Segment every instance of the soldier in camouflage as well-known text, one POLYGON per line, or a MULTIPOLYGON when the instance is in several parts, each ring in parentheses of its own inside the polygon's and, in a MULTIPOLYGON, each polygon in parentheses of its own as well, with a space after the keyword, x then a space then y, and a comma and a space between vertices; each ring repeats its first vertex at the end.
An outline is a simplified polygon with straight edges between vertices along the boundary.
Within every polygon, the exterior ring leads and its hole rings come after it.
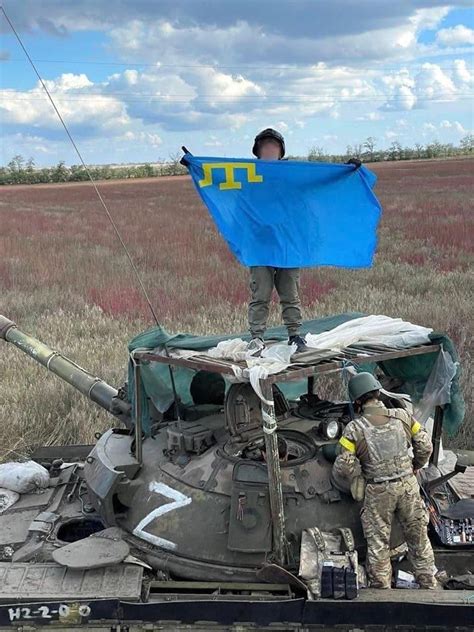
POLYGON ((390 537, 392 521, 396 515, 402 527, 408 547, 408 556, 413 568, 416 579, 421 588, 436 588, 437 583, 434 577, 434 555, 427 533, 428 513, 421 498, 415 472, 427 462, 432 451, 431 441, 427 433, 409 413, 401 408, 387 409, 379 397, 381 385, 371 373, 361 373, 351 378, 349 385, 349 393, 358 416, 347 425, 340 441, 342 449, 334 464, 335 474, 350 483, 352 492, 357 486, 357 481, 365 481, 365 491, 361 519, 367 543, 367 570, 371 587, 386 589, 391 587, 390 537), (411 445, 414 456, 412 460, 409 450, 411 445))

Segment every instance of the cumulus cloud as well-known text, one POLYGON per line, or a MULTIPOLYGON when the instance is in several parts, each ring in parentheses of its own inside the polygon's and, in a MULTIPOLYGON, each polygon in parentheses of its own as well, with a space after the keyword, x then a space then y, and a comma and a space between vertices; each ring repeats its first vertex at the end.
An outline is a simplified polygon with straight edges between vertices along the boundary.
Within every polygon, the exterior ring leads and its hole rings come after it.
MULTIPOLYGON (((123 103, 115 97, 93 93, 94 84, 84 74, 76 75, 66 73, 53 80, 44 81, 66 123, 72 130, 83 136, 103 135, 121 128, 129 124, 130 120, 123 103)), ((24 91, 9 89, 0 90, 0 110, 6 130, 14 131, 22 125, 38 130, 46 137, 60 136, 64 133, 56 114, 41 85, 38 81, 33 89, 24 91)))
POLYGON ((226 127, 239 128, 247 119, 246 111, 260 107, 252 98, 264 96, 264 90, 254 82, 247 79, 240 74, 234 75, 224 73, 216 69, 188 68, 180 76, 165 68, 156 67, 144 72, 129 70, 111 75, 102 87, 106 94, 119 95, 127 107, 127 111, 132 118, 139 119, 145 124, 160 124, 163 129, 171 130, 194 129, 204 129, 226 127))
POLYGON ((439 123, 427 122, 423 124, 422 129, 425 134, 442 134, 448 132, 452 135, 453 133, 459 137, 470 133, 470 130, 466 129, 458 120, 451 121, 447 119, 443 119, 439 123))
POLYGON ((162 138, 158 134, 141 131, 137 132, 132 130, 129 130, 123 134, 123 136, 119 137, 119 140, 133 141, 138 142, 142 144, 146 144, 152 147, 157 147, 163 144, 162 138))
POLYGON ((75 91, 93 86, 93 84, 84 73, 79 74, 65 73, 55 80, 43 80, 46 86, 50 92, 62 92, 75 91))
POLYGON ((54 154, 55 150, 51 145, 45 145, 43 137, 32 134, 18 132, 8 137, 4 138, 4 142, 16 147, 19 154, 25 153, 29 156, 36 153, 45 154, 54 154))
POLYGON ((380 111, 371 111, 373 112, 368 112, 368 113, 361 116, 357 117, 357 120, 364 121, 379 121, 384 119, 384 117, 380 111))
POLYGON ((440 123, 439 128, 444 129, 453 130, 459 134, 467 134, 468 132, 459 121, 455 121, 443 120, 440 123))
POLYGON ((405 68, 382 78, 383 83, 389 91, 390 95, 386 103, 381 108, 385 110, 411 110, 416 107, 425 107, 428 102, 435 101, 443 102, 454 101, 466 95, 464 91, 472 82, 472 76, 464 60, 455 60, 450 73, 438 64, 430 63, 424 63, 418 72, 414 73, 410 70, 405 68))
POLYGON ((260 97, 265 95, 264 89, 256 83, 246 78, 241 74, 233 74, 225 73, 213 68, 197 68, 190 72, 185 73, 187 80, 193 87, 199 97, 209 109, 217 109, 221 108, 222 103, 229 105, 239 104, 239 109, 241 109, 241 101, 253 97, 260 97))
POLYGON ((466 88, 473 86, 474 82, 474 74, 470 70, 467 65, 465 60, 458 59, 454 61, 452 75, 453 81, 457 87, 461 89, 466 88))
POLYGON ((426 99, 442 98, 448 100, 453 99, 457 91, 453 81, 439 65, 430 63, 425 63, 415 77, 416 90, 419 102, 423 102, 426 99))
POLYGON ((216 136, 212 135, 208 138, 210 139, 204 143, 204 146, 209 147, 221 147, 222 145, 222 143, 216 136))
POLYGON ((175 63, 181 59, 199 59, 205 63, 238 64, 311 64, 318 60, 334 64, 349 61, 353 63, 402 57, 415 52, 418 34, 423 30, 433 28, 450 12, 447 6, 417 8, 414 1, 409 8, 405 2, 390 6, 390 12, 380 6, 368 11, 352 0, 336 0, 322 4, 302 0, 295 2, 278 3, 278 11, 269 11, 266 2, 259 6, 254 2, 220 3, 218 9, 215 2, 206 3, 208 16, 199 11, 195 20, 191 19, 196 6, 185 5, 188 10, 186 17, 161 10, 158 18, 143 20, 138 11, 129 22, 109 30, 112 48, 125 59, 137 59, 152 56, 164 63, 175 63), (248 6, 248 12, 243 11, 244 6, 248 6), (212 13, 211 6, 217 8, 212 13))
POLYGON ((415 106, 417 99, 415 92, 415 80, 408 69, 404 68, 387 76, 382 77, 382 82, 388 89, 390 96, 386 103, 381 107, 386 110, 410 110, 415 106))
POLYGON ((454 27, 442 29, 436 33, 436 41, 443 46, 451 46, 474 45, 474 30, 461 24, 454 27))
POLYGON ((291 130, 288 124, 284 121, 279 121, 276 125, 276 126, 281 132, 285 132, 290 131, 291 134, 291 130))

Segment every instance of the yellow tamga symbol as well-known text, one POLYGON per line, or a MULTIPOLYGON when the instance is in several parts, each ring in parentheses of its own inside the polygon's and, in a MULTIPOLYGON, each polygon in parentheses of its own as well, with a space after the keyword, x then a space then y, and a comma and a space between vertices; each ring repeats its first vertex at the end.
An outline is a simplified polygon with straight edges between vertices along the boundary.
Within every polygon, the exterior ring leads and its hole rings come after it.
POLYGON ((256 183, 263 182, 263 176, 256 174, 256 167, 255 163, 237 162, 219 162, 214 163, 202 163, 204 178, 199 181, 199 186, 202 187, 208 186, 213 184, 213 171, 217 169, 223 169, 225 173, 225 181, 219 184, 219 189, 223 190, 234 189, 242 189, 242 182, 235 180, 235 169, 240 169, 245 171, 246 175, 246 181, 250 183, 256 183))

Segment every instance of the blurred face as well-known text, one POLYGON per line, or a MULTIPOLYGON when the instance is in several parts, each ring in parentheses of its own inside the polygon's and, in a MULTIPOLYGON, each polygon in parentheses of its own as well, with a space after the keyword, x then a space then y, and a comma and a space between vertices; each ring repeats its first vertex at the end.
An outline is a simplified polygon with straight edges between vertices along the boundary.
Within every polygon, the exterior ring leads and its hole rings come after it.
POLYGON ((281 156, 281 147, 279 142, 271 138, 260 141, 259 146, 259 158, 263 160, 279 160, 281 156))

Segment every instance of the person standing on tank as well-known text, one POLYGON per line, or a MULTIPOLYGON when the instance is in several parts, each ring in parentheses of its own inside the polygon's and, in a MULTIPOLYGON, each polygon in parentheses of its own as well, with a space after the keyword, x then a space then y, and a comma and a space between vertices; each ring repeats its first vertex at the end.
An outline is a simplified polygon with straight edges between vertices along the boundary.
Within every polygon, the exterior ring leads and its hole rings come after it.
MULTIPOLYGON (((306 349, 305 341, 300 335, 300 330, 302 323, 301 303, 299 294, 300 286, 300 268, 282 268, 270 266, 251 266, 250 271, 250 280, 251 298, 248 311, 249 328, 252 338, 249 344, 249 351, 258 354, 263 350, 265 346, 263 338, 266 330, 271 298, 274 287, 277 291, 280 301, 283 321, 288 331, 288 344, 296 344, 298 352, 306 349)), ((285 154, 285 144, 284 137, 277 131, 271 128, 266 128, 255 137, 252 153, 260 160, 282 160, 285 154)))

